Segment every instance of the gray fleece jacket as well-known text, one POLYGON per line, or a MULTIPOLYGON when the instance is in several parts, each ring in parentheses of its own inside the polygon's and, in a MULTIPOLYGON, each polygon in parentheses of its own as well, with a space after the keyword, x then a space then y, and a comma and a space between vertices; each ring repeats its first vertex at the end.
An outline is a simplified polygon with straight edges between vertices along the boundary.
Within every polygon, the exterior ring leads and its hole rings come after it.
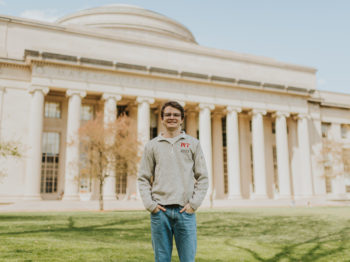
POLYGON ((166 205, 177 204, 183 206, 188 203, 195 210, 199 207, 205 197, 208 186, 208 175, 205 161, 201 147, 198 140, 182 132, 172 144, 170 139, 165 138, 160 135, 147 143, 144 150, 138 174, 138 179, 139 191, 144 204, 145 208, 151 212, 156 208, 157 204, 166 205))

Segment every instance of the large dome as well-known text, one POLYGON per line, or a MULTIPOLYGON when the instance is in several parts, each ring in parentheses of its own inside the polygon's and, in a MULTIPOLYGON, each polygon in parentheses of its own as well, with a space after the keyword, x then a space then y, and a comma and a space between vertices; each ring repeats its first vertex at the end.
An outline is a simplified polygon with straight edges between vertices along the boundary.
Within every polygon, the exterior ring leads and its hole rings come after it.
POLYGON ((110 5, 83 10, 73 14, 63 17, 56 22, 62 25, 72 25, 90 27, 111 35, 126 35, 145 38, 156 39, 168 39, 179 40, 194 43, 196 42, 191 32, 183 25, 173 20, 158 13, 135 6, 118 4, 110 5))

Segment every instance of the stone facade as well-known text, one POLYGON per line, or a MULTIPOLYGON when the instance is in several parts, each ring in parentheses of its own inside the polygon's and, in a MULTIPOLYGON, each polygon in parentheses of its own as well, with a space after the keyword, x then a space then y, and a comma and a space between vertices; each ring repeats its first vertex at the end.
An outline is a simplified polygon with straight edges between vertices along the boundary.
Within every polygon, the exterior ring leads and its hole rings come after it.
MULTIPOLYGON (((1 164, 7 174, 0 182, 0 200, 31 199, 62 199, 68 201, 96 197, 98 190, 96 181, 79 181, 79 168, 73 165, 81 156, 79 148, 71 143, 82 121, 90 119, 98 111, 104 111, 106 122, 115 119, 118 110, 126 111, 136 122, 135 128, 139 134, 140 142, 145 143, 161 131, 159 110, 162 103, 170 99, 180 101, 186 108, 185 129, 188 134, 199 138, 205 155, 210 176, 210 189, 207 195, 219 199, 285 199, 319 197, 343 198, 349 195, 350 182, 343 173, 332 180, 326 179, 323 165, 318 161, 325 127, 329 127, 329 135, 337 141, 350 142, 350 95, 316 90, 316 69, 281 62, 268 58, 202 47, 198 45, 188 29, 175 21, 156 13, 136 7, 123 5, 115 5, 86 10, 63 18, 55 23, 47 23, 6 16, 0 16, 0 116, 1 140, 16 140, 23 145, 24 150, 22 159, 0 159, 1 164)), ((108 178, 104 191, 106 199, 137 199, 136 174, 126 174, 108 178)))

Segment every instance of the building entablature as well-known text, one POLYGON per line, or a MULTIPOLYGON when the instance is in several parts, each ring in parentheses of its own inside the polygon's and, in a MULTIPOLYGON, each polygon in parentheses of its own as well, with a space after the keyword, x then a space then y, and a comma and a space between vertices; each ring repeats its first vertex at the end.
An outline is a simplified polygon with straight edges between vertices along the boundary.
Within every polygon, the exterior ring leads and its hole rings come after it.
MULTIPOLYGON (((50 86, 53 90, 65 88, 77 88, 91 93, 112 92, 116 92, 131 97, 139 93, 137 90, 129 92, 129 84, 124 81, 117 81, 124 78, 125 80, 131 76, 139 76, 138 80, 134 79, 133 86, 141 87, 141 85, 154 86, 159 86, 156 99, 166 100, 174 96, 167 94, 161 94, 161 85, 166 86, 171 82, 169 90, 174 90, 180 88, 185 89, 194 85, 197 90, 202 88, 208 91, 208 93, 202 91, 195 97, 190 95, 190 91, 187 95, 178 95, 177 99, 184 101, 198 103, 212 103, 213 94, 209 92, 216 90, 215 94, 220 89, 230 92, 236 88, 237 94, 232 97, 225 100, 225 94, 221 97, 216 95, 215 100, 215 104, 219 106, 225 106, 234 105, 240 107, 245 110, 249 110, 255 108, 264 108, 270 112, 284 111, 292 113, 296 113, 305 112, 305 105, 301 107, 290 106, 281 108, 273 106, 273 101, 269 102, 268 106, 265 108, 263 103, 256 102, 243 99, 245 91, 249 93, 248 97, 258 100, 263 97, 257 94, 255 98, 253 94, 256 91, 265 96, 274 95, 282 95, 286 98, 292 96, 304 101, 320 104, 321 108, 339 108, 348 109, 349 106, 341 104, 326 102, 324 98, 317 98, 320 91, 310 90, 294 87, 250 81, 251 80, 229 78, 221 76, 200 74, 194 72, 180 71, 146 65, 141 65, 95 59, 91 58, 77 57, 60 54, 30 50, 26 50, 25 55, 25 61, 21 62, 4 59, 0 62, 0 74, 11 68, 16 68, 16 70, 25 70, 27 76, 31 72, 28 82, 32 77, 32 84, 44 86, 50 86), (66 84, 73 79, 72 86, 66 84), (102 89, 104 85, 108 86, 107 90, 102 89), (58 83, 66 80, 65 84, 58 83), (148 85, 145 81, 150 81, 148 85), (209 101, 206 97, 210 97, 209 101), (226 89, 228 86, 230 90, 226 89)), ((149 96, 154 95, 153 91, 143 95, 149 96)), ((12 74, 3 74, 5 78, 12 74)))
POLYGON ((149 65, 143 65, 126 63, 118 61, 111 61, 92 58, 82 57, 46 52, 41 52, 33 50, 25 50, 25 59, 28 64, 48 63, 72 66, 77 66, 85 68, 98 69, 120 72, 124 72, 143 75, 151 75, 155 77, 169 78, 176 79, 180 79, 184 81, 188 81, 204 83, 212 83, 216 85, 234 86, 247 89, 260 90, 260 91, 269 92, 289 94, 308 97, 316 90, 303 87, 290 86, 273 83, 269 83, 261 81, 253 81, 249 79, 243 79, 231 78, 223 76, 205 74, 196 72, 182 71, 165 68, 149 65))
MULTIPOLYGON (((91 63, 89 64, 82 63, 78 58, 76 62, 68 61, 68 63, 63 55, 57 56, 61 59, 53 59, 52 54, 43 56, 38 53, 35 54, 32 50, 31 55, 27 54, 25 62, 26 66, 26 71, 30 70, 31 74, 27 80, 29 85, 48 87, 53 91, 58 90, 64 91, 70 89, 85 91, 89 94, 100 95, 104 93, 112 93, 119 94, 126 98, 131 98, 139 96, 152 97, 158 100, 163 100, 174 99, 191 104, 209 103, 219 107, 237 106, 245 110, 250 110, 256 108, 261 108, 270 112, 277 111, 302 112, 306 111, 308 93, 292 93, 287 91, 281 92, 272 91, 259 88, 246 87, 241 84, 240 80, 234 81, 225 78, 220 83, 216 80, 221 76, 215 76, 215 80, 209 77, 206 79, 185 76, 178 72, 176 76, 161 73, 153 74, 149 68, 142 70, 128 68, 128 69, 117 67, 118 62, 111 66, 91 63), (287 99, 282 104, 281 99, 287 99)), ((10 61, 6 64, 7 68, 11 65, 10 61)), ((137 69, 141 65, 134 65, 137 69)), ((96 59, 92 59, 89 61, 96 61, 96 59)), ((2 77, 0 69, 0 79, 2 77)))

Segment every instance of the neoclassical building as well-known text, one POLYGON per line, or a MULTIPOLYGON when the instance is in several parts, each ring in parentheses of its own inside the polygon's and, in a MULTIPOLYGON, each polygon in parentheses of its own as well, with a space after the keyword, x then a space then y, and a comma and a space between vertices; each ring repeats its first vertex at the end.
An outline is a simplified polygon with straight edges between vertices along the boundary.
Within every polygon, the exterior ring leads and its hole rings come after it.
MULTIPOLYGON (((210 194, 216 199, 260 199, 343 198, 350 194, 350 182, 346 175, 344 165, 337 166, 344 172, 333 179, 325 176, 325 168, 319 160, 323 137, 331 137, 337 141, 350 142, 350 94, 319 91, 316 86, 316 69, 282 62, 269 58, 204 47, 199 45, 192 34, 185 26, 163 15, 134 6, 122 5, 111 5, 84 10, 62 18, 53 24, 4 15, 0 15, 0 141, 18 141, 21 145, 23 158, 2 158, 0 162, 7 175, 0 179, 0 201, 22 199, 52 199, 75 200, 96 197, 98 190, 97 183, 91 179, 80 179, 78 166, 71 165, 82 157, 78 145, 68 142, 75 137, 82 123, 93 118, 99 110, 106 113, 105 119, 112 119, 125 112, 138 123, 134 126, 143 144, 156 136, 162 129, 160 122, 160 108, 163 102, 170 99, 180 101, 186 109, 184 129, 189 134, 199 138, 205 155, 210 177, 210 194)), ((106 199, 137 199, 136 174, 119 174, 108 179, 105 185, 104 194, 106 199)))

